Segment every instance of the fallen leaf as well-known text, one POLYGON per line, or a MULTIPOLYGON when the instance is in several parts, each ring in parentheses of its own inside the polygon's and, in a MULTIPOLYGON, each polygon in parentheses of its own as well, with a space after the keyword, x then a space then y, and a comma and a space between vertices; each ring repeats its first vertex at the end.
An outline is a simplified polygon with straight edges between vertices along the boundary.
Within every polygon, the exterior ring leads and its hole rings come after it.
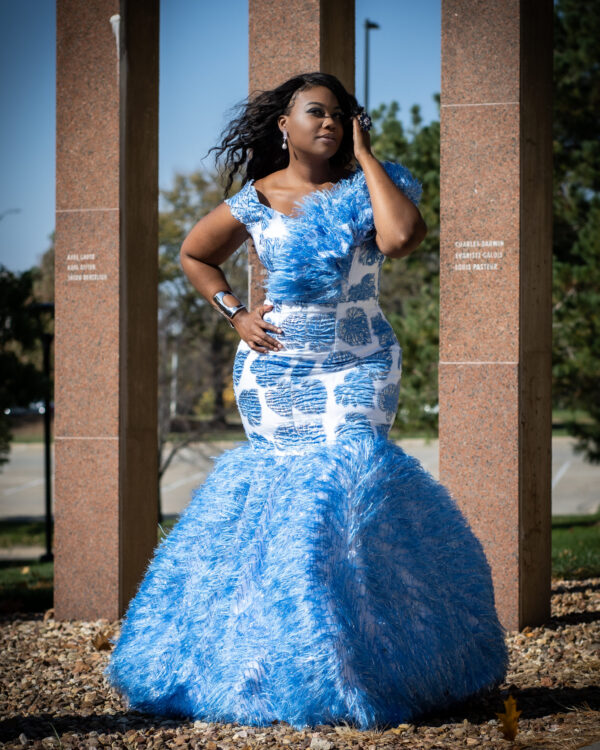
POLYGON ((92 643, 97 650, 110 650, 112 647, 112 645, 105 634, 100 631, 92 638, 92 643))
POLYGON ((500 729, 505 739, 510 740, 514 740, 518 731, 518 716, 523 712, 520 710, 516 711, 516 702, 513 696, 511 694, 507 699, 503 701, 505 709, 505 713, 495 713, 501 723, 500 729))
POLYGON ((388 732, 395 734, 402 734, 406 732, 406 731, 410 726, 409 724, 405 723, 401 724, 400 724, 395 727, 388 730, 388 732))

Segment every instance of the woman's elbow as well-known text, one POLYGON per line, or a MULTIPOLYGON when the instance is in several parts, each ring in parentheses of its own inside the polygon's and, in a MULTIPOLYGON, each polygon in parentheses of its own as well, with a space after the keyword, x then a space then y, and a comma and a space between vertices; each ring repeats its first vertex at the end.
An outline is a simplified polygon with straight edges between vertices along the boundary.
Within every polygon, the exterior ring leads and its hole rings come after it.
POLYGON ((428 231, 427 227, 423 219, 419 215, 419 218, 409 232, 402 232, 396 236, 392 242, 386 243, 385 247, 380 247, 381 252, 386 256, 396 258, 404 257, 412 252, 422 243, 426 236, 428 231))
POLYGON ((187 247, 186 242, 187 244, 187 237, 183 242, 180 248, 179 255, 180 264, 181 264, 183 268, 185 260, 190 256, 188 256, 187 247))
POLYGON ((181 266, 185 269, 187 264, 188 265, 195 260, 199 260, 195 255, 192 241, 190 239, 190 234, 184 240, 181 245, 179 253, 179 258, 181 266))

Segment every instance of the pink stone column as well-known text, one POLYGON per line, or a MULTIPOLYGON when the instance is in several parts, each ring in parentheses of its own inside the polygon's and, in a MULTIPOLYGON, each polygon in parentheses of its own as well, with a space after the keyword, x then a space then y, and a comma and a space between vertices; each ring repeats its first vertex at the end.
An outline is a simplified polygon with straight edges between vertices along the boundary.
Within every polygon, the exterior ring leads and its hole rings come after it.
POLYGON ((56 306, 55 429, 55 614, 58 619, 115 619, 123 614, 157 542, 157 334, 158 64, 158 0, 57 0, 57 77, 55 290, 56 306))
MULTIPOLYGON (((297 74, 318 71, 332 74, 339 78, 348 91, 354 92, 355 68, 355 5, 353 0, 249 0, 249 92, 273 88, 297 74)), ((265 270, 258 258, 252 242, 248 239, 249 265, 249 307, 255 307, 264 301, 264 288, 265 270)))
POLYGON ((440 477, 452 492, 483 545, 492 568, 497 608, 503 625, 511 630, 544 622, 550 615, 551 551, 551 219, 552 160, 551 111, 552 61, 552 1, 532 2, 521 0, 442 0, 441 169, 441 286, 439 391, 440 411, 440 477))

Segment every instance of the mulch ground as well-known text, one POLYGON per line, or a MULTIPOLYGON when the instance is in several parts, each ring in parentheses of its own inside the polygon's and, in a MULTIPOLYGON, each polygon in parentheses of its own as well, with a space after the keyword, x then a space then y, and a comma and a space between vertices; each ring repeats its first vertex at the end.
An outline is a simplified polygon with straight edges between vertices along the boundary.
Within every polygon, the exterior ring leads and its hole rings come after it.
POLYGON ((263 727, 175 720, 128 711, 119 696, 109 688, 102 674, 111 646, 107 638, 118 632, 119 623, 104 620, 59 622, 53 619, 53 609, 38 615, 13 614, 0 617, 0 740, 6 748, 205 748, 209 750, 248 750, 255 748, 312 748, 316 750, 402 748, 417 750, 440 748, 539 749, 574 750, 600 741, 600 577, 581 581, 557 580, 553 582, 552 617, 544 626, 508 634, 511 661, 507 682, 483 698, 462 703, 451 710, 382 731, 359 731, 348 725, 323 725, 299 731, 282 722, 263 727), (515 739, 504 737, 496 714, 505 710, 504 700, 513 695, 519 715, 515 739))

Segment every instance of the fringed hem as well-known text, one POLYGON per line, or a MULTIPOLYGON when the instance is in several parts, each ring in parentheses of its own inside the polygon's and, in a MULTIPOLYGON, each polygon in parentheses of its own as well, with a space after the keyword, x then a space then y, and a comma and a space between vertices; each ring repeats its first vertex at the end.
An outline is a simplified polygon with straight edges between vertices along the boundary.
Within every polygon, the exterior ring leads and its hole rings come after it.
POLYGON ((211 475, 197 492, 168 537, 162 541, 124 618, 120 635, 105 673, 111 685, 137 710, 159 714, 263 726, 278 718, 297 728, 346 721, 362 729, 405 721, 495 686, 505 677, 508 661, 503 629, 497 620, 490 570, 481 546, 448 492, 424 470, 417 460, 386 439, 362 440, 310 448, 301 456, 273 456, 242 445, 220 456, 211 475))

